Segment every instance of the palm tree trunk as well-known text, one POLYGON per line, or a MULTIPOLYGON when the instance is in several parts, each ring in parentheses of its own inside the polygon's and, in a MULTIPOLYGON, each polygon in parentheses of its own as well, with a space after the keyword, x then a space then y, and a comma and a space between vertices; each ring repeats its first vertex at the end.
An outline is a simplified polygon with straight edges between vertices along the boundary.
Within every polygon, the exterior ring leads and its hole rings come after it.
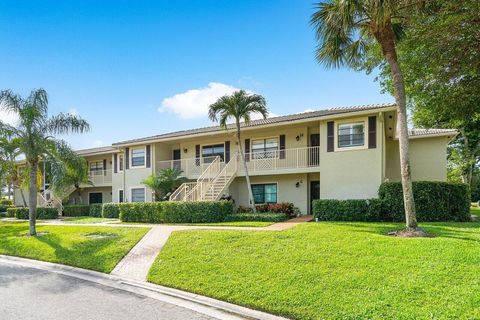
POLYGON ((382 48, 383 53, 391 69, 393 80, 394 94, 397 107, 397 127, 399 138, 399 148, 400 160, 401 178, 403 193, 407 229, 414 230, 417 228, 417 223, 414 200, 409 157, 409 149, 408 130, 405 89, 403 77, 400 66, 398 62, 395 44, 395 38, 391 24, 387 23, 385 27, 375 33, 375 35, 382 48))
POLYGON ((246 162, 245 156, 241 142, 240 133, 240 125, 239 121, 236 122, 237 130, 237 143, 244 169, 247 184, 249 197, 249 202, 252 207, 253 213, 256 213, 255 200, 254 202, 253 194, 251 186, 250 178, 248 172, 248 168, 246 162))
POLYGON ((37 177, 38 163, 35 159, 35 161, 30 162, 30 166, 29 197, 29 230, 30 236, 36 236, 36 222, 37 200, 37 177))

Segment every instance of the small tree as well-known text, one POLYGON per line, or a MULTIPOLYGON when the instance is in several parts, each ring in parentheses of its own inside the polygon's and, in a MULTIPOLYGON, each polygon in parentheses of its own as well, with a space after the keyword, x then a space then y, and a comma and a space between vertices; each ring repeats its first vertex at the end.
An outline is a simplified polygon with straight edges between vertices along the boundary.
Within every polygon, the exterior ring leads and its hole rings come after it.
POLYGON ((87 122, 79 117, 69 114, 59 114, 55 116, 48 117, 48 97, 46 91, 42 89, 32 91, 30 95, 25 99, 9 90, 0 92, 0 109, 18 115, 19 119, 18 123, 14 126, 5 123, 0 120, 0 136, 9 137, 17 139, 19 151, 25 156, 26 163, 26 167, 29 173, 29 234, 32 236, 36 235, 36 228, 37 194, 38 189, 37 182, 38 169, 39 163, 47 158, 55 159, 62 162, 61 156, 71 151, 67 144, 63 141, 52 137, 55 135, 60 135, 72 133, 82 133, 90 129, 87 122))
POLYGON ((186 178, 181 176, 182 171, 174 168, 161 169, 159 175, 153 174, 146 179, 141 182, 149 188, 154 191, 155 201, 160 201, 163 197, 169 193, 174 191, 183 183, 187 180, 186 178))
POLYGON ((252 114, 259 113, 266 119, 268 115, 268 111, 266 105, 266 101, 263 96, 255 94, 248 94, 243 90, 239 90, 228 96, 224 96, 220 98, 213 104, 209 108, 209 118, 216 123, 218 121, 220 126, 227 131, 228 127, 227 124, 229 119, 235 120, 237 144, 239 153, 241 157, 244 168, 250 203, 254 212, 256 212, 255 203, 253 196, 250 179, 241 141, 241 127, 240 123, 243 119, 246 125, 250 123, 252 114))

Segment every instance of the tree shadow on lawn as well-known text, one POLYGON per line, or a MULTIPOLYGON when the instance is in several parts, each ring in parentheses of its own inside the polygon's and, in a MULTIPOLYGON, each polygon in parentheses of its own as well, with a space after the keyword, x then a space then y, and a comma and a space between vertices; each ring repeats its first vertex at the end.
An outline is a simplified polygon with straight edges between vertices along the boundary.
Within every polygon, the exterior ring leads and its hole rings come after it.
MULTIPOLYGON (((464 222, 433 222, 429 223, 421 223, 418 225, 426 231, 434 236, 433 238, 449 238, 468 241, 480 242, 480 223, 464 222)), ((349 231, 357 233, 367 233, 380 235, 388 237, 393 237, 387 234, 392 231, 404 229, 406 225, 399 223, 354 222, 328 222, 337 226, 343 226, 353 228, 349 231)))

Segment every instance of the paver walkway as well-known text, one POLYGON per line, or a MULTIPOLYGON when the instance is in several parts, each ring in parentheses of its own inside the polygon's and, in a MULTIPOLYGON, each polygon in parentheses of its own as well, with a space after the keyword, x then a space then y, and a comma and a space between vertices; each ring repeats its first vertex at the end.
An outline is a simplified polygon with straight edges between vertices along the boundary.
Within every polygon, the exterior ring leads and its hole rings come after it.
POLYGON ((125 224, 99 223, 79 224, 57 221, 49 224, 84 226, 98 226, 121 227, 150 227, 151 229, 117 265, 110 274, 139 281, 145 281, 147 277, 149 269, 165 244, 173 231, 190 230, 202 229, 207 230, 225 230, 270 231, 283 231, 294 227, 299 224, 313 220, 313 216, 308 215, 291 219, 287 221, 273 224, 266 227, 240 227, 218 226, 173 225, 165 225, 125 224))

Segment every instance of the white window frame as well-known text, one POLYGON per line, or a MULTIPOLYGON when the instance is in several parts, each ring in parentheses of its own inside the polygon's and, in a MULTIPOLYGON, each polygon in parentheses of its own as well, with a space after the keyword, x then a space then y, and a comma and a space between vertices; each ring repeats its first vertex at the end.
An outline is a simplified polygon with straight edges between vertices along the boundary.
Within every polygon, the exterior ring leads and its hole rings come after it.
MULTIPOLYGON (((106 169, 103 165, 103 159, 101 160, 90 160, 88 163, 88 170, 89 176, 101 176, 105 174, 106 169), (92 173, 91 166, 92 163, 97 163, 100 162, 102 167, 101 174, 97 174, 93 175, 90 173, 92 173)), ((100 170, 94 170, 97 172, 100 170)))
POLYGON ((135 169, 146 168, 146 160, 147 155, 146 150, 146 146, 142 146, 144 147, 134 147, 130 148, 129 152, 130 154, 129 160, 130 164, 130 169, 135 169), (133 150, 143 149, 144 153, 144 165, 142 166, 133 166, 133 150))
MULTIPOLYGON (((276 182, 258 182, 251 184, 252 188, 254 185, 270 185, 275 184, 276 186, 276 192, 277 202, 275 203, 255 203, 255 205, 260 204, 276 204, 280 203, 279 200, 279 185, 278 181, 276 182)), ((252 196, 253 194, 253 187, 252 189, 252 196)))
POLYGON ((255 160, 272 159, 279 158, 280 152, 280 140, 279 136, 271 136, 269 137, 263 137, 251 138, 250 141, 250 160, 255 160), (263 140, 265 145, 265 141, 269 139, 276 139, 277 141, 277 149, 275 153, 274 152, 275 156, 271 157, 256 158, 254 155, 253 144, 254 141, 263 140))
POLYGON ((334 151, 337 152, 351 151, 368 149, 367 118, 363 117, 361 118, 356 118, 345 120, 335 121, 334 133, 334 151), (357 124, 362 122, 364 128, 363 132, 364 136, 364 141, 363 145, 351 146, 347 146, 339 147, 339 141, 338 136, 339 126, 344 125, 353 124, 357 124))
POLYGON ((124 171, 125 163, 125 158, 123 153, 119 153, 117 156, 117 172, 119 172, 119 173, 124 171), (120 156, 122 159, 123 165, 121 168, 120 163, 120 156))
POLYGON ((88 192, 88 199, 87 199, 89 206, 90 204, 90 194, 94 193, 98 193, 97 194, 99 193, 102 194, 102 202, 99 204, 103 204, 104 202, 103 192, 101 191, 90 191, 92 192, 88 192))
MULTIPOLYGON (((144 191, 144 200, 143 202, 139 202, 139 203, 143 203, 147 202, 146 192, 146 188, 143 186, 132 186, 134 187, 130 187, 130 202, 132 202, 133 204, 134 200, 133 202, 133 197, 132 193, 133 189, 143 189, 144 191)), ((136 202, 138 202, 137 200, 136 202)))
MULTIPOLYGON (((223 145, 224 149, 224 159, 225 157, 226 152, 225 147, 225 142, 220 142, 216 143, 209 143, 201 144, 200 147, 200 155, 201 163, 204 164, 204 158, 211 158, 211 156, 207 157, 203 157, 203 148, 207 146, 222 145, 223 145)), ((220 162, 225 162, 223 161, 225 160, 220 158, 220 162)))

